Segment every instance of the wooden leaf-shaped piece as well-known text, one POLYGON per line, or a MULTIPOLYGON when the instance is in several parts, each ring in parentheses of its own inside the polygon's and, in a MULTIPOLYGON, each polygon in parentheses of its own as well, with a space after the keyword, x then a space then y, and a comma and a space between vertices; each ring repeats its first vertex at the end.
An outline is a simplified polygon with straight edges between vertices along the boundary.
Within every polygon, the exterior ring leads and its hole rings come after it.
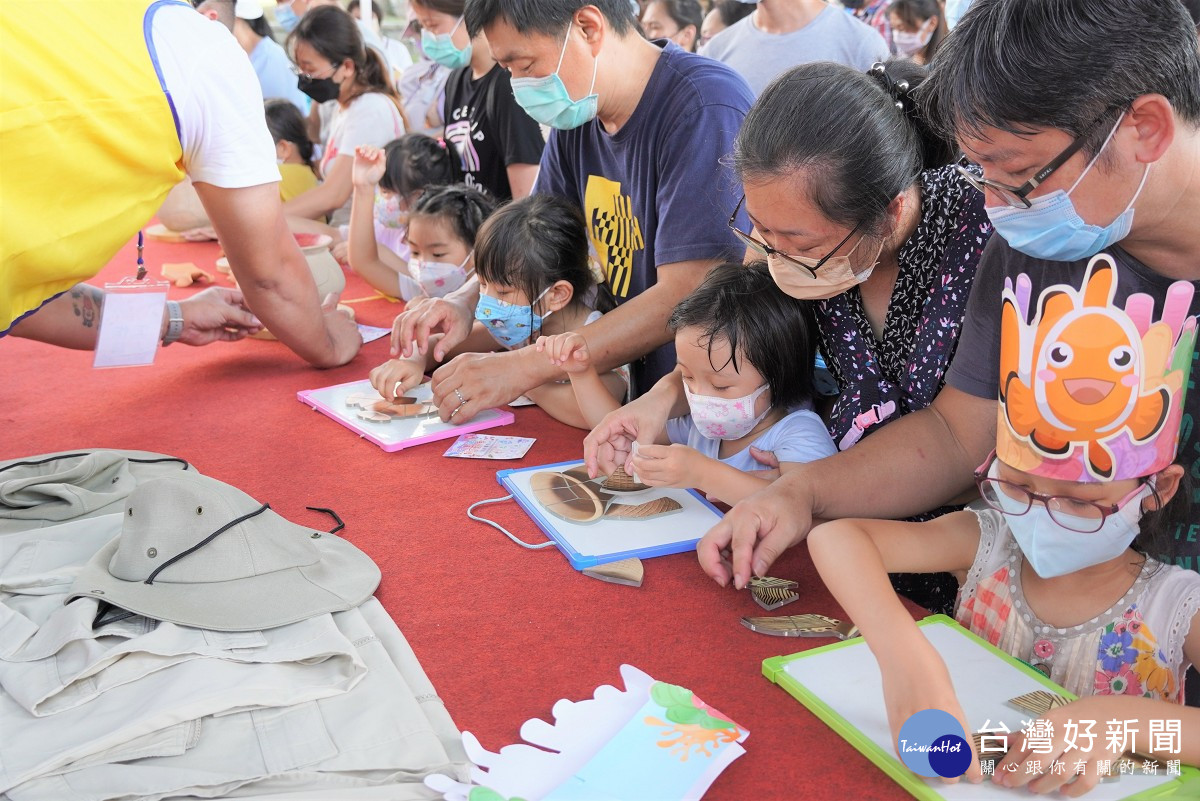
POLYGON ((644 571, 642 561, 636 557, 594 566, 583 570, 583 574, 602 581, 629 586, 640 587, 643 581, 644 571))
POLYGON ((630 519, 644 520, 681 511, 683 506, 672 498, 661 497, 640 504, 634 505, 615 503, 610 504, 604 514, 607 518, 630 519))
POLYGON ((536 501, 551 514, 573 523, 589 523, 599 519, 605 511, 601 500, 589 486, 575 478, 562 473, 546 471, 533 474, 530 479, 531 493, 536 501))
POLYGON ((750 590, 755 601, 766 610, 771 611, 799 599, 798 593, 792 591, 798 587, 797 582, 789 580, 770 577, 752 577, 748 583, 750 590))

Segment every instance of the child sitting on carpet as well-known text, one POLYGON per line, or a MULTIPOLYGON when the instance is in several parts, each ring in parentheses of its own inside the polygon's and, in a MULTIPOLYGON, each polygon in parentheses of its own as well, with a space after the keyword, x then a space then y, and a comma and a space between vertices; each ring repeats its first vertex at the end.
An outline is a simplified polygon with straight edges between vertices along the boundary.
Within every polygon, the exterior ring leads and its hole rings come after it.
MULTIPOLYGON (((527 347, 538 333, 554 334, 575 330, 598 319, 613 304, 605 286, 592 271, 585 223, 579 208, 562 198, 534 194, 502 206, 483 224, 475 241, 474 264, 480 291, 473 328, 467 339, 447 356, 527 347)), ((433 359, 435 335, 425 357, 415 352, 412 357, 392 359, 371 371, 371 383, 385 397, 395 397, 419 383, 426 370, 437 366, 433 359)), ((578 427, 589 426, 567 382, 549 382, 526 393, 527 397, 559 421, 578 427)), ((628 389, 625 370, 616 370, 597 378, 612 403, 617 404, 628 389)), ((418 246, 418 222, 424 210, 441 193, 463 189, 445 188, 422 196, 410 220, 409 240, 416 254, 418 246)), ((461 255, 465 266, 470 260, 470 243, 464 234, 441 258, 449 262, 461 255)))
MULTIPOLYGON (((765 487, 769 481, 753 473, 763 468, 750 454, 750 447, 774 452, 784 473, 793 465, 832 455, 837 451, 823 422, 812 409, 815 349, 810 317, 804 303, 782 294, 775 286, 764 261, 746 265, 730 263, 717 266, 693 293, 676 306, 668 323, 673 332, 686 405, 681 404, 654 445, 641 447, 631 460, 638 480, 650 486, 695 488, 730 505, 765 487)), ((568 373, 574 393, 590 427, 620 405, 600 386, 583 333, 571 333, 540 338, 536 346, 568 373)))
POLYGON ((420 297, 440 297, 456 288, 420 279, 413 269, 407 235, 409 213, 421 194, 429 188, 447 185, 452 181, 452 162, 444 145, 426 135, 410 133, 390 142, 383 149, 363 145, 356 150, 352 178, 354 188, 346 251, 348 265, 378 291, 407 301, 420 297))
MULTIPOLYGON (((1195 318, 1183 319, 1193 294, 1191 284, 1180 280, 1168 292, 1163 321, 1150 324, 1151 309, 1131 295, 1125 311, 1114 305, 1116 273, 1105 255, 1092 260, 1082 290, 1063 284, 1045 289, 1031 318, 1026 276, 1005 287, 1001 312, 1000 391, 996 449, 974 473, 984 505, 921 523, 842 519, 819 526, 807 537, 812 558, 829 589, 862 633, 879 663, 893 738, 912 713, 934 707, 956 716, 970 736, 946 666, 892 590, 887 572, 953 572, 961 583, 956 612, 957 621, 995 646, 1027 662, 1082 699, 1044 714, 1054 732, 1044 752, 1040 743, 1012 735, 1009 754, 993 771, 997 783, 1048 793, 1073 780, 1072 797, 1096 786, 1105 760, 1116 761, 1122 748, 1162 759, 1200 763, 1200 710, 1182 710, 1184 671, 1200 657, 1200 574, 1155 560, 1171 530, 1182 530, 1188 502, 1183 466, 1174 464, 1195 337, 1195 318), (1063 740, 1067 721, 1122 721, 1137 741, 1117 746, 1063 740), (1149 737, 1154 721, 1183 719, 1182 752, 1167 753, 1149 737), (1066 771, 1033 770, 1032 763, 1066 763, 1066 771)), ((981 777, 974 761, 968 778, 981 777)))
POLYGON ((286 201, 317 186, 318 180, 313 160, 314 146, 307 136, 305 120, 296 106, 289 101, 281 99, 271 99, 264 104, 267 127, 275 143, 277 159, 281 176, 280 199, 286 201))

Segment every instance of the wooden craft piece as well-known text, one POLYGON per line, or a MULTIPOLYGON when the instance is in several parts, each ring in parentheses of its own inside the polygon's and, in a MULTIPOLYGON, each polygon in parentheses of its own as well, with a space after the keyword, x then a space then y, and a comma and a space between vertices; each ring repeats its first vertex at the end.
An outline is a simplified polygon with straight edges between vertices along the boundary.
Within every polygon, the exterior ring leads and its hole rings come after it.
POLYGON ((636 482, 619 466, 611 476, 600 476, 594 479, 589 477, 586 466, 582 465, 562 472, 565 475, 571 476, 582 482, 590 484, 604 492, 618 494, 630 494, 652 489, 647 485, 636 482))
POLYGON ((356 393, 346 397, 346 407, 358 409, 356 416, 364 420, 375 422, 389 422, 393 420, 437 414, 437 407, 431 403, 421 403, 411 397, 401 397, 390 401, 383 399, 376 394, 356 393))
POLYGON ((1045 690, 1039 690, 1011 699, 1006 703, 1037 716, 1043 715, 1052 709, 1070 704, 1070 698, 1045 690))
POLYGON ((144 231, 146 237, 152 240, 164 242, 177 243, 183 243, 187 241, 179 232, 170 229, 166 226, 160 223, 156 223, 145 228, 144 231))
POLYGON ((213 278, 211 274, 192 263, 164 263, 161 268, 162 276, 173 282, 175 286, 181 288, 189 286, 198 281, 212 282, 213 278))
POLYGON ((841 640, 845 640, 859 636, 859 629, 849 621, 841 621, 821 615, 813 614, 765 617, 745 617, 741 619, 742 624, 753 631, 773 636, 794 637, 831 637, 841 640))
POLYGON ((798 583, 794 581, 770 577, 752 577, 748 583, 749 588, 755 601, 766 610, 771 611, 799 599, 798 595, 794 590, 798 587, 798 583))
POLYGON ((670 497, 660 497, 635 505, 615 503, 609 503, 604 514, 605 517, 625 519, 638 519, 643 520, 663 515, 674 513, 682 510, 682 505, 670 497))
POLYGON ((644 574, 644 568, 641 560, 637 558, 630 558, 624 560, 598 565, 582 570, 583 574, 606 582, 637 587, 642 585, 644 574))
POLYGON ((551 472, 540 472, 532 475, 530 479, 530 487, 533 497, 549 512, 565 520, 575 523, 588 523, 600 519, 604 512, 604 504, 598 494, 588 485, 576 478, 563 473, 551 472))

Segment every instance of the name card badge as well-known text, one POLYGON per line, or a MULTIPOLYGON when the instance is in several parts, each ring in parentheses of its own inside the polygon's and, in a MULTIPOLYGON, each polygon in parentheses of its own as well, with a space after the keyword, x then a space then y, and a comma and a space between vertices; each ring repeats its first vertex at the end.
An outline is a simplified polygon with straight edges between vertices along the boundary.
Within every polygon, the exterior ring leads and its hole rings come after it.
POLYGON ((117 283, 106 284, 93 368, 140 366, 153 364, 161 341, 163 321, 169 283, 164 281, 137 280, 128 277, 117 283))

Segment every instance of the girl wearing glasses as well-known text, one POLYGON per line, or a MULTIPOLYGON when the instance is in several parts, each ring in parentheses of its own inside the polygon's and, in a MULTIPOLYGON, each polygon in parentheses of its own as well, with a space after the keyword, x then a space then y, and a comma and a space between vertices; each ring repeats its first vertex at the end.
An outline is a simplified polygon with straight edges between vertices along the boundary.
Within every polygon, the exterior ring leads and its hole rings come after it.
POLYGON ((1035 667, 1081 700, 1046 713, 1055 734, 1050 753, 1035 753, 1016 737, 995 772, 996 782, 1048 792, 1074 780, 1073 796, 1092 788, 1101 777, 1100 762, 1119 758, 1101 743, 1085 751, 1064 739, 1066 722, 1124 720, 1139 733, 1131 751, 1195 765, 1200 758, 1200 718, 1167 705, 1183 704, 1183 674, 1200 656, 1200 574, 1150 557, 1168 550, 1160 540, 1189 513, 1185 472, 1175 461, 1196 334, 1196 318, 1183 316, 1195 290, 1183 280, 1172 287, 1160 321, 1152 322, 1150 308, 1133 296, 1123 310, 1112 303, 1117 275, 1109 256, 1094 258, 1082 287, 1052 285, 1032 304, 1026 275, 1006 287, 1003 295, 1000 409, 996 449, 975 473, 983 504, 924 523, 842 519, 819 527, 808 536, 810 552, 826 584, 867 639, 885 677, 884 692, 894 736, 908 716, 923 708, 941 708, 967 724, 943 663, 889 587, 886 571, 950 571, 962 582, 955 615, 960 623, 992 644, 1035 667), (1182 753, 1157 753, 1148 721, 1183 718, 1182 753), (1034 761, 1066 763, 1065 772, 1029 770, 1034 761))

